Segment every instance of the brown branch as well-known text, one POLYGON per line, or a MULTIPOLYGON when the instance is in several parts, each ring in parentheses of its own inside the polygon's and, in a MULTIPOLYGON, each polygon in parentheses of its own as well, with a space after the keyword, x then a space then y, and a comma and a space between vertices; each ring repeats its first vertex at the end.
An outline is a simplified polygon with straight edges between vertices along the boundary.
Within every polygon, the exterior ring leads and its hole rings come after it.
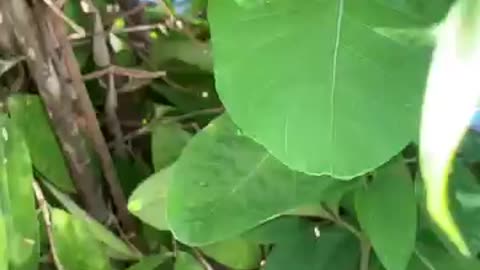
POLYGON ((58 270, 65 270, 58 256, 58 252, 57 251, 52 229, 51 218, 49 207, 47 202, 40 187, 36 181, 33 181, 32 185, 34 190, 35 195, 38 203, 38 206, 42 214, 46 229, 47 237, 50 244, 50 248, 54 264, 58 270))
MULTIPOLYGON (((115 144, 115 154, 123 158, 127 157, 126 147, 123 143, 123 135, 120 123, 119 122, 117 114, 118 99, 115 84, 115 77, 113 73, 113 69, 109 69, 107 68, 108 72, 106 77, 107 81, 107 94, 104 109, 108 129, 111 135, 113 135, 115 144)), ((93 38, 93 57, 97 66, 102 68, 112 66, 111 58, 107 40, 104 32, 102 19, 99 11, 92 1, 88 0, 83 0, 89 5, 94 17, 94 31, 95 35, 93 38)))
MULTIPOLYGON (((125 17, 126 24, 129 26, 144 25, 147 23, 144 17, 144 5, 141 4, 139 0, 116 0, 120 7, 122 11, 126 12, 125 17), (136 12, 130 12, 128 11, 136 10, 139 6, 143 7, 136 12)), ((140 57, 145 58, 150 46, 150 40, 148 32, 132 32, 128 33, 130 43, 132 47, 140 57)))
POLYGON ((86 34, 85 30, 62 12, 60 8, 59 9, 58 4, 52 2, 52 0, 43 0, 45 4, 49 7, 54 14, 59 17, 66 23, 76 32, 74 36, 77 38, 81 38, 85 36, 86 34))
POLYGON ((71 45, 68 41, 68 38, 64 24, 61 21, 55 24, 55 33, 62 46, 61 52, 77 98, 76 102, 81 116, 85 121, 84 130, 92 142, 95 150, 100 159, 101 167, 108 185, 113 202, 116 208, 119 220, 124 227, 125 231, 128 235, 136 235, 132 240, 140 249, 142 244, 138 237, 137 230, 137 226, 134 219, 129 213, 127 206, 127 202, 119 183, 115 167, 106 142, 99 125, 93 105, 91 101, 86 87, 82 79, 81 72, 71 45))
POLYGON ((159 30, 163 33, 165 34, 167 30, 166 26, 162 23, 155 23, 153 24, 141 25, 126 27, 118 29, 113 29, 107 32, 97 33, 88 33, 83 37, 73 36, 69 35, 69 39, 74 41, 79 40, 86 38, 94 37, 98 35, 103 35, 105 36, 111 33, 112 34, 119 34, 126 33, 139 32, 155 30, 159 30))
MULTIPOLYGON (((49 9, 41 2, 35 2, 34 10, 23 0, 14 1, 0 1, 1 8, 6 22, 12 30, 22 54, 27 56, 27 64, 31 74, 38 87, 39 93, 42 98, 52 125, 63 151, 72 179, 80 198, 87 210, 97 219, 102 222, 108 217, 108 209, 103 198, 100 182, 95 178, 93 165, 91 161, 86 142, 79 130, 73 107, 72 95, 73 91, 65 75, 55 50, 55 39, 48 30, 46 18, 51 14, 49 9)), ((63 26, 63 20, 59 20, 63 26)))
POLYGON ((83 75, 82 79, 86 81, 94 79, 98 79, 110 73, 117 75, 129 77, 139 79, 154 79, 160 77, 166 76, 166 71, 154 71, 154 72, 143 70, 123 67, 112 65, 108 66, 108 67, 83 75))

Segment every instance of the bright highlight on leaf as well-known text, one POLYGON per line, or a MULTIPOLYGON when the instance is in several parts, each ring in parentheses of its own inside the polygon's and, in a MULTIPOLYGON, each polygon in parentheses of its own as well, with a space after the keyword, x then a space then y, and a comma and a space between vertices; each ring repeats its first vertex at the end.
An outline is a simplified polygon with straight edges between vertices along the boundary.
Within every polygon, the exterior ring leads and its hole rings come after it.
POLYGON ((433 55, 423 107, 420 140, 420 158, 422 174, 425 181, 427 192, 427 208, 434 220, 464 255, 470 255, 469 249, 449 210, 448 189, 449 176, 455 152, 469 125, 471 118, 475 111, 480 95, 480 78, 478 72, 480 68, 480 3, 476 0, 460 0, 451 9, 447 17, 440 26, 437 33, 437 45, 433 55))

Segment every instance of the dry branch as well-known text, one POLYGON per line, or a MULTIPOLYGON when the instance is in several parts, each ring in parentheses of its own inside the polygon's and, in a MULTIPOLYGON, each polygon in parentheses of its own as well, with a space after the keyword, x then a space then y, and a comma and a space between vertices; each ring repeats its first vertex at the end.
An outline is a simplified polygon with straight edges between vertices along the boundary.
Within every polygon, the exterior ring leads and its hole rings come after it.
POLYGON ((101 183, 95 178, 94 167, 89 154, 86 141, 82 135, 77 122, 72 100, 74 92, 57 53, 58 43, 48 27, 47 14, 51 14, 46 5, 38 1, 34 1, 34 7, 30 6, 25 0, 17 0, 13 1, 0 1, 3 21, 13 33, 21 54, 26 55, 26 61, 31 75, 37 86, 49 116, 50 120, 61 146, 75 186, 81 200, 87 211, 100 221, 105 221, 108 217, 108 209, 102 194, 101 183))

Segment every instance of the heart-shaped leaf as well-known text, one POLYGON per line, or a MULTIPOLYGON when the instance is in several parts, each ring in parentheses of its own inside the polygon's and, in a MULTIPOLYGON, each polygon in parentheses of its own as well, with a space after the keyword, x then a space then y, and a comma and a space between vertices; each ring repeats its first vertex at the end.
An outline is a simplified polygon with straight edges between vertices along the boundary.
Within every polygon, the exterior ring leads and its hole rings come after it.
POLYGON ((220 96, 234 122, 249 136, 264 146, 279 160, 296 170, 313 174, 327 174, 339 178, 349 179, 378 167, 399 152, 418 132, 418 122, 424 85, 431 48, 407 46, 377 32, 377 27, 404 28, 424 26, 425 22, 378 1, 319 0, 307 0, 300 3, 291 0, 243 1, 256 4, 247 9, 231 1, 209 1, 209 21, 211 26, 216 84, 220 96))
POLYGON ((224 115, 212 122, 201 132, 193 138, 183 151, 182 155, 173 166, 173 173, 167 196, 167 220, 176 238, 190 245, 204 245, 231 238, 289 210, 313 203, 318 203, 329 196, 329 189, 347 188, 356 183, 356 181, 347 182, 335 180, 326 176, 320 177, 307 175, 291 170, 272 156, 261 146, 242 134, 240 130, 233 124, 228 116, 224 115))

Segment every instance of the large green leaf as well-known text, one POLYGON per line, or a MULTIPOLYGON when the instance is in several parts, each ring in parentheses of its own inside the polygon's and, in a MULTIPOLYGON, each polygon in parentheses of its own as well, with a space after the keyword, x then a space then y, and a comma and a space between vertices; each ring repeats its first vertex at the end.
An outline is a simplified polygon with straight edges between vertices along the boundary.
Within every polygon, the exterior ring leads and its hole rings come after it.
POLYGON ((169 228, 166 219, 166 199, 168 186, 171 177, 172 169, 169 167, 152 175, 143 182, 137 187, 129 198, 128 207, 129 211, 143 221, 159 230, 169 230, 169 228))
POLYGON ((329 190, 341 187, 348 187, 356 182, 337 181, 326 176, 320 177, 307 175, 291 170, 272 156, 261 146, 242 134, 227 115, 223 115, 208 125, 205 129, 192 139, 184 150, 182 155, 173 166, 173 174, 167 197, 167 220, 174 234, 179 240, 191 245, 204 245, 231 238, 289 210, 313 203, 318 203, 323 199, 328 197, 329 190))
POLYGON ((262 256, 260 246, 254 243, 239 237, 236 238, 216 243, 201 247, 201 250, 208 256, 214 259, 218 262, 232 269, 240 270, 245 269, 245 270, 254 269, 258 267, 260 263, 262 256))
POLYGON ((65 208, 69 210, 74 217, 78 219, 83 221, 90 232, 95 239, 105 244, 112 251, 111 254, 117 254, 119 259, 138 259, 142 257, 142 256, 138 251, 133 249, 101 224, 90 216, 85 211, 75 204, 73 200, 66 195, 62 193, 52 185, 45 183, 50 192, 54 195, 56 199, 62 203, 65 208))
POLYGON ((279 243, 268 257, 265 270, 288 270, 292 269, 299 270, 324 269, 353 270, 358 269, 360 255, 360 251, 357 239, 348 231, 334 227, 330 228, 320 229, 320 235, 318 238, 314 233, 313 226, 311 230, 305 231, 297 237, 293 237, 289 240, 285 242, 279 243))
POLYGON ((65 191, 71 192, 75 191, 59 144, 56 139, 55 135, 49 123, 48 117, 44 109, 41 101, 39 97, 35 95, 13 95, 8 100, 8 107, 12 119, 23 132, 24 134, 34 167, 49 181, 65 191))
POLYGON ((414 188, 412 180, 406 167, 401 159, 395 159, 378 170, 372 182, 364 188, 358 191, 355 203, 357 215, 361 226, 368 236, 377 255, 387 270, 404 270, 409 262, 415 245, 417 222, 417 217, 414 188))
POLYGON ((469 256, 470 252, 449 209, 448 190, 448 181, 454 155, 469 125, 480 98, 480 78, 477 73, 480 62, 480 2, 473 0, 459 0, 451 9, 448 15, 437 30, 437 45, 435 49, 428 78, 422 113, 420 144, 420 164, 427 191, 427 208, 433 219, 463 254, 469 256))
POLYGON ((419 112, 431 48, 409 47, 378 33, 377 27, 405 28, 426 24, 418 22, 413 18, 377 1, 332 0, 306 0, 301 3, 289 0, 257 0, 258 4, 250 8, 242 8, 233 1, 217 1, 209 1, 209 19, 211 26, 216 84, 220 96, 233 120, 249 136, 266 147, 274 156, 293 169, 313 174, 327 174, 340 178, 349 179, 378 167, 400 151, 413 138, 417 136, 419 112))
POLYGON ((111 269, 108 257, 104 249, 91 233, 83 221, 59 209, 52 209, 52 230, 59 259, 65 269, 72 270, 83 270, 87 269, 104 270, 111 269))
POLYGON ((5 171, 5 177, 2 181, 2 190, 0 194, 4 199, 8 200, 8 204, 2 206, 5 212, 11 219, 11 223, 8 223, 8 250, 10 254, 10 269, 28 270, 37 268, 40 255, 39 230, 39 226, 35 204, 35 199, 32 187, 33 174, 32 169, 32 165, 26 143, 22 134, 13 121, 6 120, 0 128, 1 134, 0 142, 2 150, 0 157, 2 161, 1 169, 5 171))

